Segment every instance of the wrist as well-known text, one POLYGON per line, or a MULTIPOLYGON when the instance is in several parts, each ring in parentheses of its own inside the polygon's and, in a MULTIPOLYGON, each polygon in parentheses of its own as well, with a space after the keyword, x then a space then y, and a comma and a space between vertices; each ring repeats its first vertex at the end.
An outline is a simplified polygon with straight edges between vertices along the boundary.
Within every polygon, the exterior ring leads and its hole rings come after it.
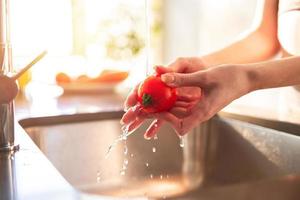
POLYGON ((244 72, 246 76, 247 82, 246 86, 249 93, 250 92, 260 89, 261 89, 260 84, 260 79, 259 70, 256 69, 258 69, 256 65, 255 67, 255 64, 248 64, 243 66, 244 72))
POLYGON ((200 56, 201 60, 206 67, 207 68, 209 68, 213 66, 218 65, 214 58, 210 55, 206 55, 201 57, 200 56))

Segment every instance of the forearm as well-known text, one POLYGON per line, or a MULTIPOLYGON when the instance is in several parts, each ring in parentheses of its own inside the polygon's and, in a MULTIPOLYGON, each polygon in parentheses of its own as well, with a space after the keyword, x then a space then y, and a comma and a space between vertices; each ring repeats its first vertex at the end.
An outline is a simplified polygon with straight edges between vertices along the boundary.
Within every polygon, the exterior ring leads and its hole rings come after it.
POLYGON ((247 74, 249 82, 249 91, 254 91, 254 90, 270 88, 296 85, 300 85, 300 56, 295 56, 297 57, 293 57, 276 60, 246 65, 245 70, 247 74))
POLYGON ((279 0, 261 0, 263 1, 258 1, 255 18, 253 22, 253 26, 250 31, 245 37, 238 40, 227 47, 206 56, 204 56, 204 60, 208 65, 231 64, 251 63, 256 62, 262 61, 272 57, 279 51, 280 47, 277 36, 277 28, 278 6, 279 0))
POLYGON ((207 65, 212 66, 222 64, 240 64, 257 62, 265 60, 270 58, 274 56, 279 50, 279 44, 276 38, 264 35, 261 31, 255 31, 250 34, 244 38, 237 41, 226 47, 222 49, 202 57, 204 61, 207 65))

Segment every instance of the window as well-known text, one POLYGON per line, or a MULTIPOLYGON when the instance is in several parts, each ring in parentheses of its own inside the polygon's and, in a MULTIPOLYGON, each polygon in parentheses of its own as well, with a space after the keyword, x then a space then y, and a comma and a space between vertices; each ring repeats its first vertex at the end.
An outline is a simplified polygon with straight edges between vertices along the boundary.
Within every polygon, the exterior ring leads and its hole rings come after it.
POLYGON ((146 67, 146 59, 150 54, 145 48, 149 30, 152 30, 151 37, 151 52, 159 52, 158 48, 159 44, 155 38, 159 38, 161 28, 159 23, 161 1, 157 0, 150 1, 144 0, 45 0, 12 0, 11 4, 12 33, 14 64, 16 68, 20 68, 31 58, 43 50, 48 49, 49 53, 47 57, 40 65, 32 70, 34 80, 42 82, 53 82, 56 73, 60 71, 66 72, 72 76, 77 76, 80 74, 85 73, 91 76, 96 76, 104 69, 110 69, 127 70, 131 72, 134 77, 132 80, 136 81, 145 75, 146 67), (148 21, 146 17, 147 8, 149 12, 148 21), (147 28, 147 20, 149 23, 147 28))

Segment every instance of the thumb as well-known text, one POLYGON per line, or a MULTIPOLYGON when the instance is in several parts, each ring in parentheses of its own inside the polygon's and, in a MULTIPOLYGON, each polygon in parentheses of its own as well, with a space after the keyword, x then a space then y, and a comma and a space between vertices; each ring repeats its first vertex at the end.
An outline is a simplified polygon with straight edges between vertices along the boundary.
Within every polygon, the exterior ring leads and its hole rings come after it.
POLYGON ((154 68, 155 72, 159 75, 172 72, 173 71, 169 68, 162 66, 155 66, 154 68))
POLYGON ((186 74, 180 73, 170 73, 162 74, 161 77, 162 81, 166 83, 168 85, 173 87, 192 86, 199 86, 203 84, 204 84, 205 78, 204 80, 205 74, 205 72, 196 72, 194 73, 190 73, 186 74))

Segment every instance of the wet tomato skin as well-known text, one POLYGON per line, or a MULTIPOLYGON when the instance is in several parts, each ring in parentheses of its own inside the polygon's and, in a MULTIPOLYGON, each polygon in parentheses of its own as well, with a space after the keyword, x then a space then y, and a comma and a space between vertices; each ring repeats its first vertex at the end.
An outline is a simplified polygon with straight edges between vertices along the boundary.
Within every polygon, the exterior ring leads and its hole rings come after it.
POLYGON ((153 75, 146 78, 140 85, 138 89, 137 98, 138 102, 142 105, 143 110, 147 113, 155 113, 167 111, 171 109, 174 105, 176 101, 177 97, 176 92, 176 88, 173 88, 167 85, 163 82, 162 81, 160 77, 160 74, 156 75, 153 75))

